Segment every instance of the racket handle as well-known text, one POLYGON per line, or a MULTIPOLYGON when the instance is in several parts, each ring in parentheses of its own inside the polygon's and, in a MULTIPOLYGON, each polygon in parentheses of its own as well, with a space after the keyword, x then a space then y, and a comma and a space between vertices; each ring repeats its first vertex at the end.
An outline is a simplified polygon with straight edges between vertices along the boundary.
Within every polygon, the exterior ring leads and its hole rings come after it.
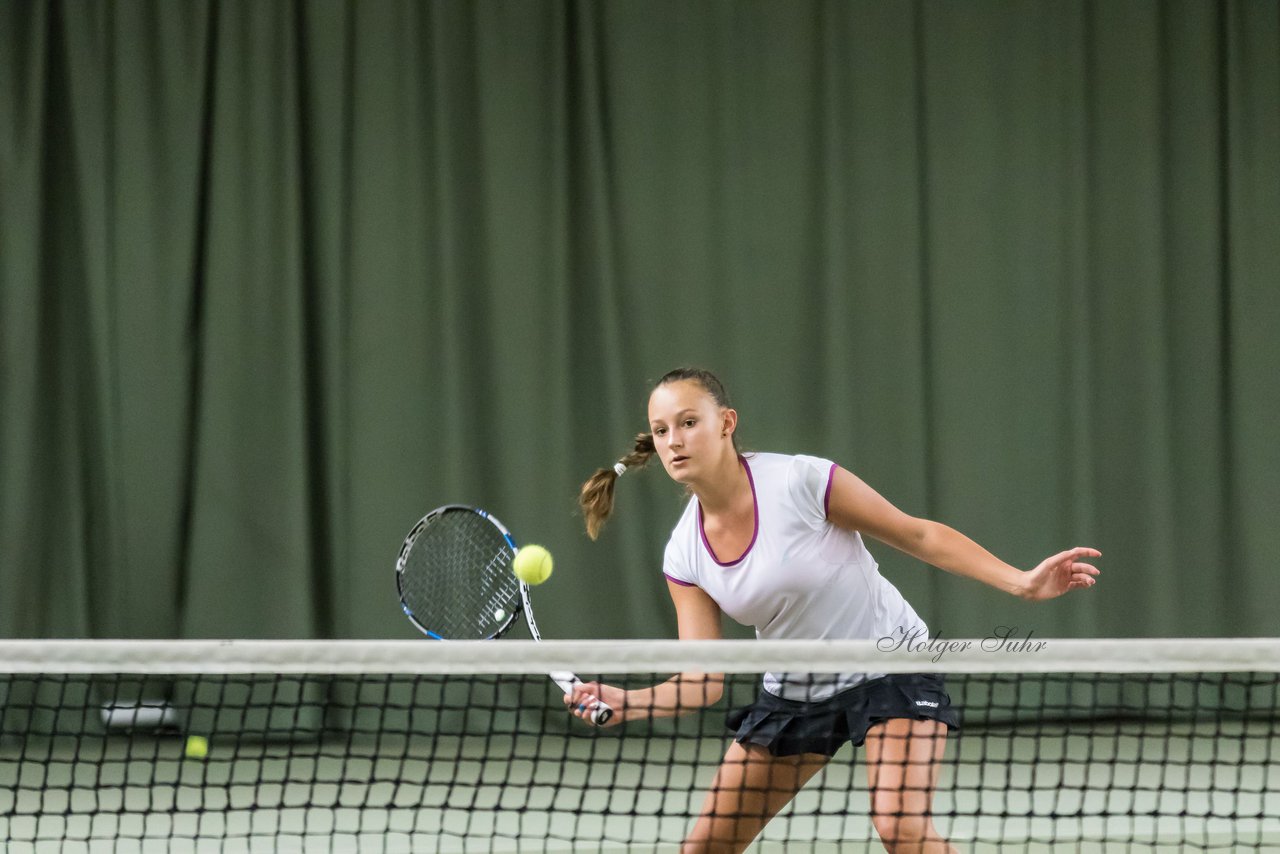
MULTIPOLYGON (((556 671, 549 674, 550 678, 568 694, 572 694, 574 687, 582 683, 576 675, 568 671, 556 671)), ((604 724, 612 717, 613 709, 602 701, 597 698, 596 706, 592 709, 589 719, 592 724, 599 726, 604 724)))

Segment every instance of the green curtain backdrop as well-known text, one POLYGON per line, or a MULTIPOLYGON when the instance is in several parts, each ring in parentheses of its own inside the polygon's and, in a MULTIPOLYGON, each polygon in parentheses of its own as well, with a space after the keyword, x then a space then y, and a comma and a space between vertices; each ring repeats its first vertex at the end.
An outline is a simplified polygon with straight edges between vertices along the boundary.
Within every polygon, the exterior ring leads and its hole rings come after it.
POLYGON ((534 596, 547 637, 664 637, 675 629, 661 573, 662 548, 683 499, 657 466, 620 482, 617 516, 593 545, 575 515, 576 486, 644 427, 648 383, 678 363, 711 366, 729 383, 750 448, 827 455, 853 470, 908 512, 946 521, 1021 567, 1077 543, 1101 547, 1104 583, 1086 594, 1033 607, 871 544, 886 573, 944 636, 981 636, 1004 624, 1040 636, 1275 635, 1280 566, 1280 5, 1275 2, 362 2, 2 2, 0 10, 0 634, 11 636, 411 637, 396 604, 391 567, 402 535, 428 509, 450 501, 482 504, 558 557, 556 576, 534 596))

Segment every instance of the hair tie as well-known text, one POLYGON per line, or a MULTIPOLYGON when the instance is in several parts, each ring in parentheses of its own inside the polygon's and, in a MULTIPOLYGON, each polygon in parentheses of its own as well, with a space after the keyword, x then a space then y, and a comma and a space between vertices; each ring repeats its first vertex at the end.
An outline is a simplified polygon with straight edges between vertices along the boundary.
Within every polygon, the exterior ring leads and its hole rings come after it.
POLYGON ((620 477, 626 472, 627 468, 626 464, 619 460, 613 467, 615 472, 618 477, 620 477))

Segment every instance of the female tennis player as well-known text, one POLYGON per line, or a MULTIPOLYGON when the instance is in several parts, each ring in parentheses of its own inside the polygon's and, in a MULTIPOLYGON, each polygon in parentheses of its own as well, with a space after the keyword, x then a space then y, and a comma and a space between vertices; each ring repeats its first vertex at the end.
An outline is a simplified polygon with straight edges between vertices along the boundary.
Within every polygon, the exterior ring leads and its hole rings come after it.
MULTIPOLYGON (((926 639, 927 628, 896 588, 880 574, 861 537, 863 533, 935 566, 1029 600, 1047 599, 1094 585, 1098 570, 1080 559, 1101 556, 1097 549, 1076 548, 1053 555, 1028 572, 1010 566, 950 527, 903 513, 852 473, 825 459, 764 453, 740 454, 735 437, 738 420, 720 381, 706 370, 681 368, 666 374, 651 392, 648 405, 650 429, 615 467, 598 470, 583 486, 580 499, 589 535, 594 539, 612 510, 615 480, 626 470, 643 466, 655 453, 672 479, 686 486, 692 496, 665 549, 664 569, 681 639, 719 639, 721 612, 755 629, 761 639, 876 639, 914 633, 926 639)), ((873 824, 889 852, 953 852, 932 824, 931 807, 947 733, 959 723, 940 677, 928 675, 835 674, 819 677, 767 674, 756 702, 729 715, 728 724, 736 732, 682 852, 741 852, 846 741, 865 746, 873 824)), ((610 725, 640 718, 688 713, 717 701, 723 692, 722 674, 683 673, 653 688, 629 691, 596 682, 579 685, 565 700, 574 714, 585 718, 598 700, 617 710, 610 725)))

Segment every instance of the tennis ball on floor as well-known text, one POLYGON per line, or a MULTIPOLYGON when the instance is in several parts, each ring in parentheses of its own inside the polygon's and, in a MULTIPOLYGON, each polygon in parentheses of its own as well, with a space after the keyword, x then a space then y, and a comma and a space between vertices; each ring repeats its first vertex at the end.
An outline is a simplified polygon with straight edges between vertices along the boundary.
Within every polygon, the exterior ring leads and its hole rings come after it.
POLYGON ((207 757, 208 753, 208 739, 203 736, 193 735, 186 738, 185 749, 185 755, 190 758, 203 759, 207 757))
POLYGON ((546 581, 553 571, 553 562, 551 554, 543 547, 539 545, 526 545, 518 550, 513 563, 513 572, 519 580, 529 585, 537 585, 546 581))

